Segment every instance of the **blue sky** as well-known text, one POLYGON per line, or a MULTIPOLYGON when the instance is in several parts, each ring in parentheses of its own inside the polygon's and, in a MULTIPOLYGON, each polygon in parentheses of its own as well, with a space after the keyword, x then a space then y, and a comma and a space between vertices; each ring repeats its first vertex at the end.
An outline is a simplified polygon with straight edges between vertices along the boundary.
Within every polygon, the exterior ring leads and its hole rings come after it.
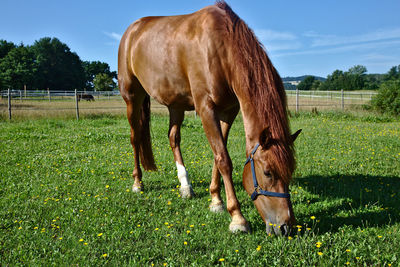
MULTIPOLYGON (((228 3, 232 8, 255 32, 265 46, 272 61, 282 76, 297 76, 305 74, 323 76, 330 74, 337 69, 345 70, 359 64, 366 66, 369 73, 386 73, 392 66, 400 65, 400 0, 368 0, 329 0, 321 1, 307 0, 303 1, 259 0, 248 1, 230 0, 228 3)), ((116 0, 112 1, 76 0, 65 1, 49 0, 2 0, 0 15, 0 39, 30 45, 41 37, 56 37, 66 44, 84 60, 108 62, 112 70, 117 70, 117 55, 119 39, 130 23, 143 16, 156 15, 171 15, 191 13, 205 6, 213 4, 214 0, 147 0, 116 0)))

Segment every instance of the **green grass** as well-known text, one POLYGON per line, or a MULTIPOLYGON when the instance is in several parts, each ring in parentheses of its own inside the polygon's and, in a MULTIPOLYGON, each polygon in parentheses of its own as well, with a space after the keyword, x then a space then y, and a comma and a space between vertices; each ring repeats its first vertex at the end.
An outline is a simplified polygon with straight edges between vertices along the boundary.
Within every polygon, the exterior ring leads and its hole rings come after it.
POLYGON ((241 185, 241 176, 245 155, 242 121, 238 119, 233 126, 228 145, 234 165, 233 179, 242 210, 252 227, 251 234, 231 234, 228 229, 230 221, 228 213, 214 214, 208 210, 210 197, 208 191, 213 159, 199 119, 187 117, 182 131, 182 151, 196 196, 191 200, 180 199, 174 161, 167 138, 168 117, 155 114, 152 119, 153 146, 159 171, 144 173, 145 193, 136 195, 130 191, 133 159, 127 120, 123 117, 103 116, 77 121, 73 120, 45 119, 9 121, 0 121, 0 265, 14 265, 148 266, 185 266, 189 265, 206 266, 217 264, 233 266, 264 266, 361 265, 396 266, 400 259, 400 140, 400 122, 395 119, 370 116, 329 113, 314 114, 304 113, 291 118, 292 130, 304 129, 296 142, 298 165, 291 188, 295 213, 298 220, 297 233, 287 238, 266 235, 264 225, 253 204, 241 185))

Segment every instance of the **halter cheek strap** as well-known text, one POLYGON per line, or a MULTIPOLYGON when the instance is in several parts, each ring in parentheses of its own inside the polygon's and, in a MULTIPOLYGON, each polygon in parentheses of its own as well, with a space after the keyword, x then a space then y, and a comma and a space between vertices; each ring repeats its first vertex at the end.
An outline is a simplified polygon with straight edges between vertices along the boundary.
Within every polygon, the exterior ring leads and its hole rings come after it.
POLYGON ((253 194, 252 192, 251 198, 253 201, 257 199, 258 195, 262 195, 272 197, 286 198, 290 198, 290 194, 288 193, 280 193, 276 192, 266 191, 260 188, 257 181, 256 176, 255 167, 253 157, 257 150, 260 145, 258 142, 247 159, 244 165, 245 165, 250 162, 251 166, 252 175, 254 187, 255 188, 253 194))

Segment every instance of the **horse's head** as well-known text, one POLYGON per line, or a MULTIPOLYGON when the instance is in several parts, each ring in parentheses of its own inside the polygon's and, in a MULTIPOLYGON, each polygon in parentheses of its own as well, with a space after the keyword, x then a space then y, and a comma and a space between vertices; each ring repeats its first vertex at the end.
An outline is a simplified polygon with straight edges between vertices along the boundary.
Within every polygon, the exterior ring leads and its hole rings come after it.
POLYGON ((268 233, 274 232, 278 235, 287 235, 291 227, 296 223, 289 194, 289 185, 295 166, 295 162, 292 147, 294 141, 297 137, 301 130, 292 135, 291 139, 289 144, 284 144, 280 141, 272 138, 268 127, 260 133, 259 143, 252 150, 246 162, 243 173, 243 184, 245 189, 251 197, 259 213, 266 224, 266 229, 268 233))

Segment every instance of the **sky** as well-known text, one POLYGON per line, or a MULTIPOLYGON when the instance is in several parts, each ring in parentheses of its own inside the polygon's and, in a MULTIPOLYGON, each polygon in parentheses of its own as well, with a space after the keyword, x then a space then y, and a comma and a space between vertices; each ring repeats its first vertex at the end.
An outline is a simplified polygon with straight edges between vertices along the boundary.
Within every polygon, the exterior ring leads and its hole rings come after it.
MULTIPOLYGON (((393 66, 400 65, 400 0, 328 0, 322 1, 306 0, 302 1, 282 0, 227 0, 228 4, 254 31, 265 47, 270 58, 282 77, 306 75, 313 75, 325 77, 337 69, 346 70, 355 65, 365 65, 369 73, 385 73, 393 66)), ((51 0, 0 0, 0 38, 18 44, 32 45, 34 41, 44 37, 55 37, 70 47, 71 51, 76 52, 82 60, 93 61, 100 61, 108 63, 113 71, 117 69, 117 56, 120 37, 131 23, 144 16, 189 14, 198 10, 205 6, 214 4, 214 0, 116 0, 112 1, 98 0, 71 0, 67 1, 51 0)))

